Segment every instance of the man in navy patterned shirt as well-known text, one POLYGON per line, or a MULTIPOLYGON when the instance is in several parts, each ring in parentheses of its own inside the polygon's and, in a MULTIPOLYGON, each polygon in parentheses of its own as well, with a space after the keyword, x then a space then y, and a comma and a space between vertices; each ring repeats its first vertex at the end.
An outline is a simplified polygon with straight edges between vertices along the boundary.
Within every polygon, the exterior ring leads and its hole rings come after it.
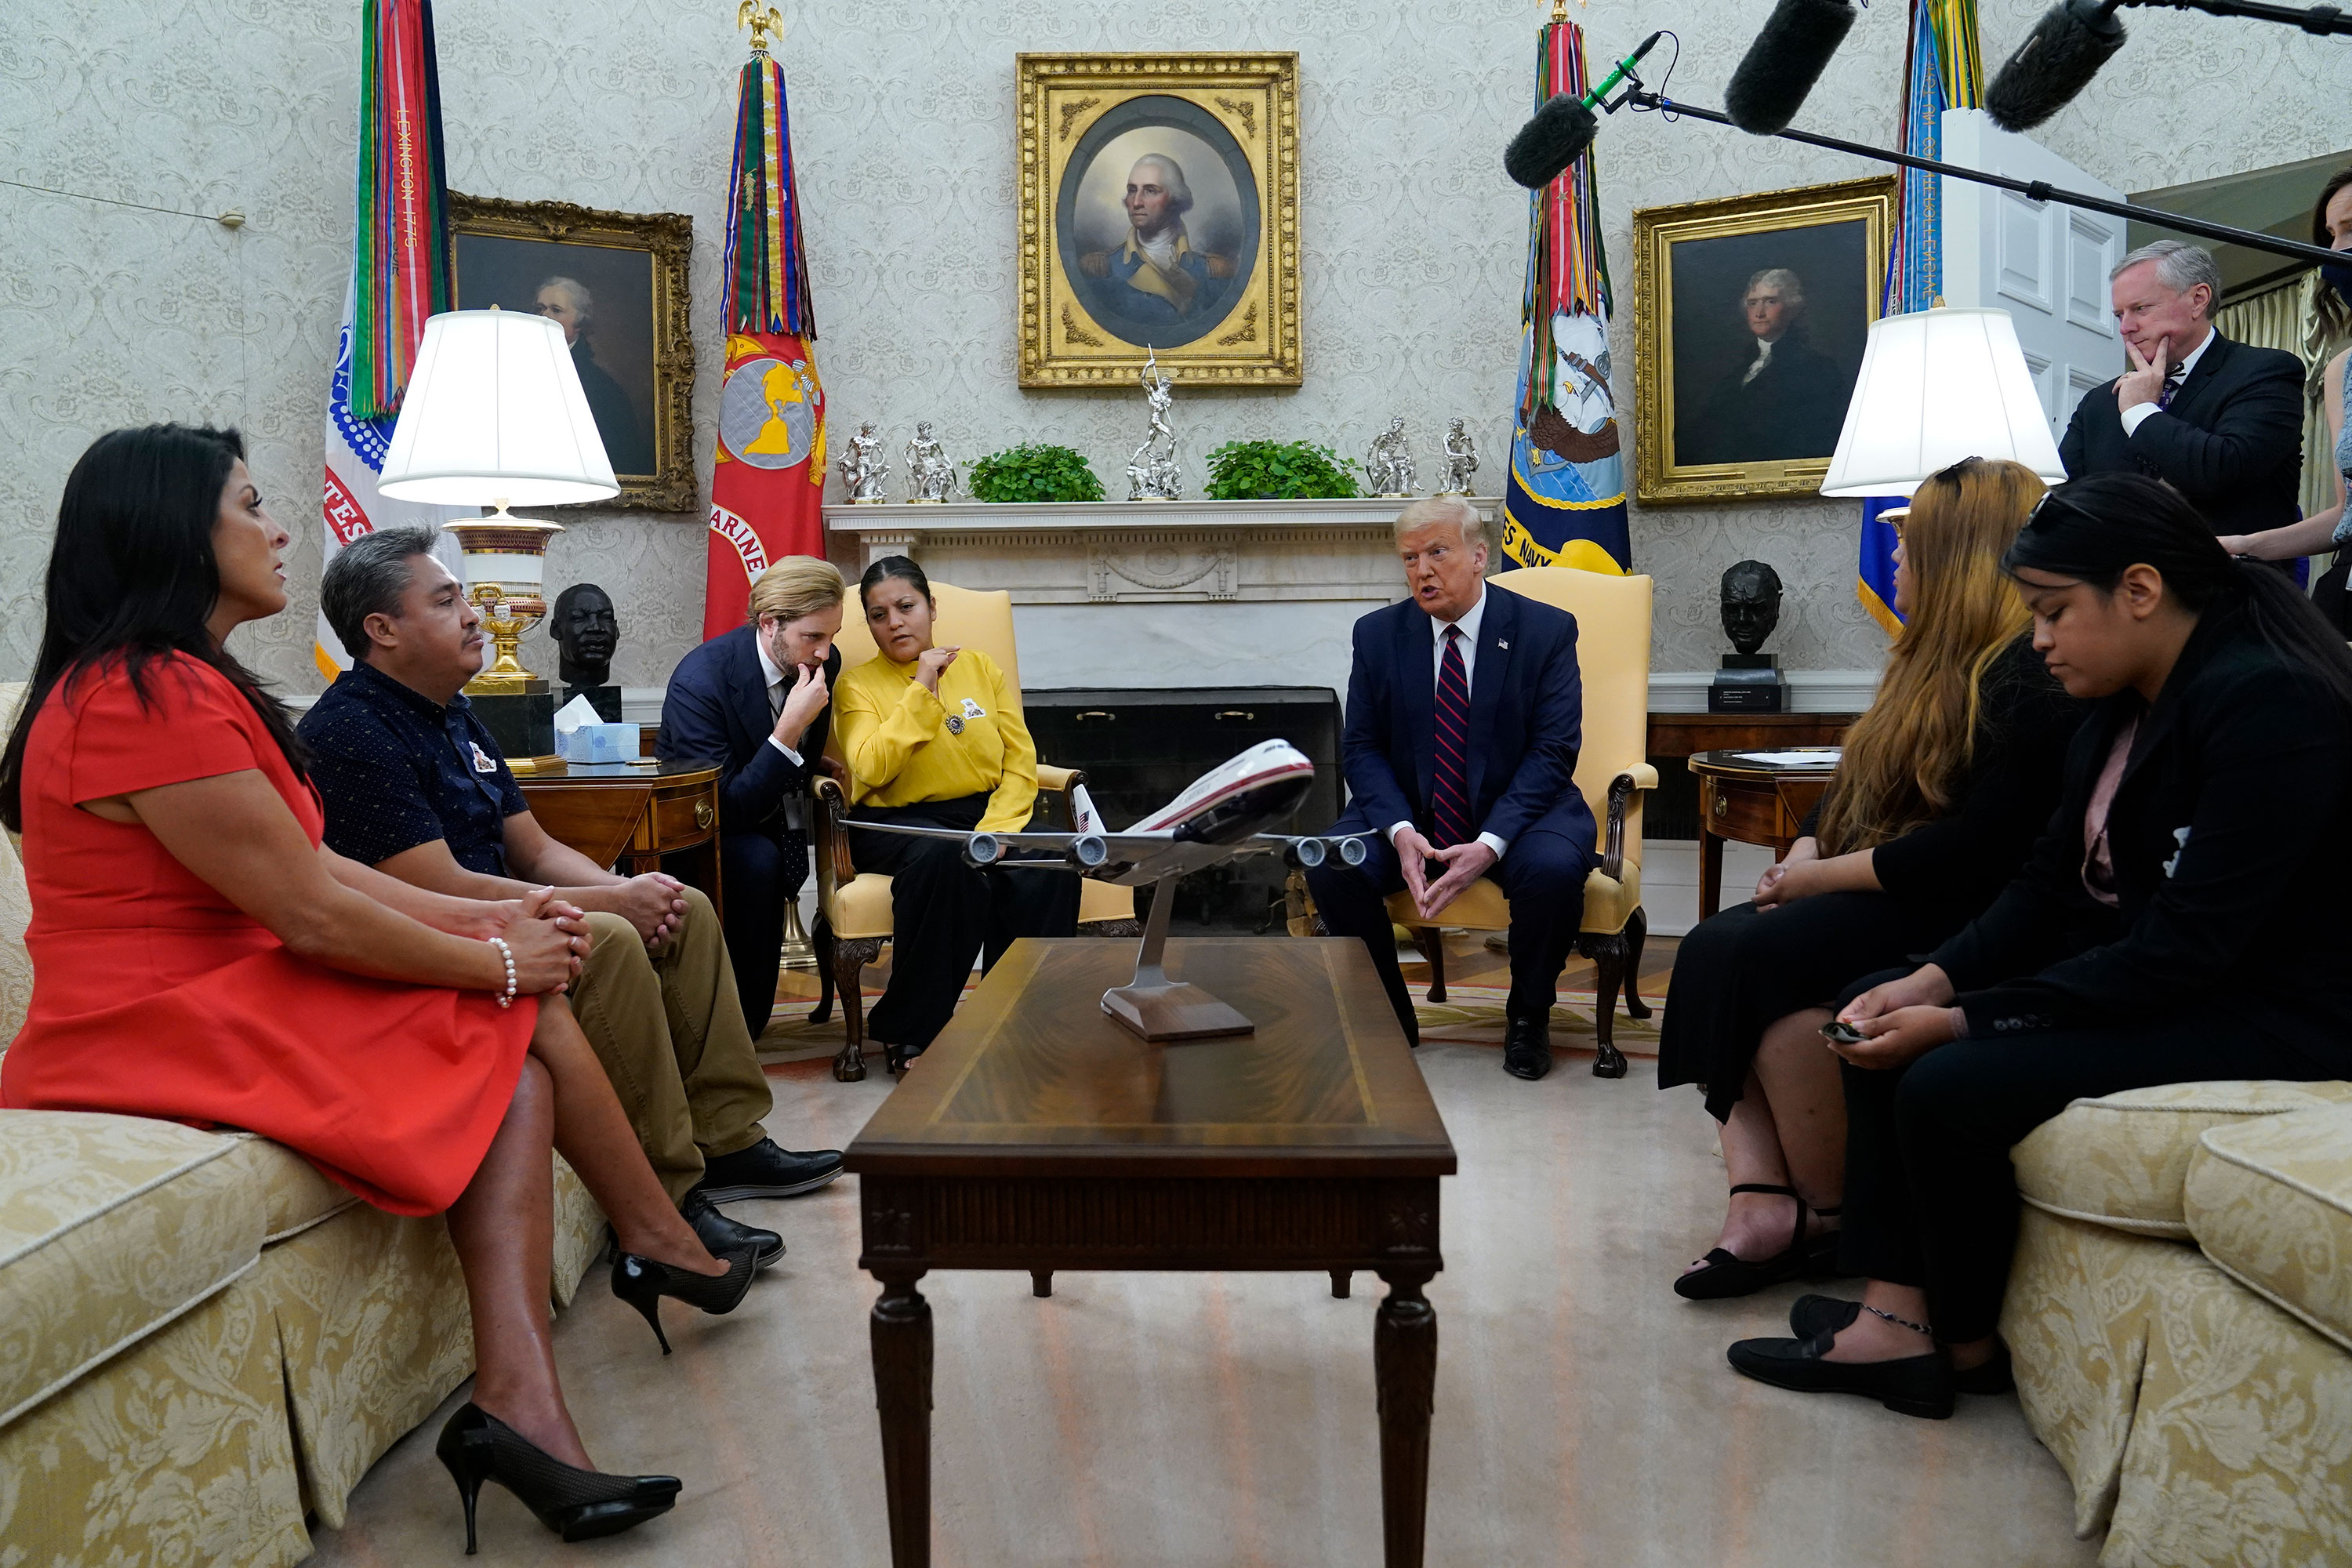
POLYGON ((720 923, 704 895, 661 873, 623 879, 552 838, 536 823, 497 747, 460 689, 481 667, 479 615, 433 552, 436 535, 429 528, 382 529, 344 548, 321 579, 321 610, 354 660, 299 724, 326 815, 326 839, 338 852, 417 887, 456 897, 506 900, 544 885, 589 913, 593 948, 569 1001, 612 1081, 652 1166, 708 1246, 721 1248, 757 1239, 763 1266, 782 1254, 781 1237, 738 1225, 714 1205, 750 1197, 786 1196, 820 1188, 841 1172, 839 1152, 783 1151, 761 1126, 773 1103, 739 1002, 720 923))

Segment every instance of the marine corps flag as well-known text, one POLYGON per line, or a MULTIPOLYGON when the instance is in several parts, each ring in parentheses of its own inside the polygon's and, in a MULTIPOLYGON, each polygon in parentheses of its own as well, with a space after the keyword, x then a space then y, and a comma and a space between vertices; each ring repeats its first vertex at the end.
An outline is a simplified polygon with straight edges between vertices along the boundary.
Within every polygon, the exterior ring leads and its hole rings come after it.
MULTIPOLYGON (((359 109, 354 248, 326 419, 322 496, 323 567, 346 545, 378 527, 399 523, 440 523, 449 508, 386 500, 376 485, 427 316, 452 309, 447 205, 430 0, 363 0, 361 10, 362 79, 359 109)), ((314 635, 314 664, 330 682, 349 662, 347 653, 321 613, 314 635)))
POLYGON ((824 555, 821 506, 825 464, 823 395, 811 347, 816 337, 802 244, 799 201, 792 166, 785 88, 781 69, 766 52, 764 32, 755 26, 752 58, 742 68, 723 264, 721 311, 728 331, 709 512, 704 638, 716 637, 744 623, 750 583, 781 555, 824 555))
MULTIPOLYGON (((1630 549, 1620 431, 1610 385, 1608 331, 1611 295, 1601 235, 1591 153, 1589 149, 1550 184, 1531 194, 1531 231, 1514 434, 1506 488, 1502 552, 1520 566, 1559 565, 1621 574, 1630 567, 1630 549)), ((1535 100, 1538 108, 1558 91, 1582 96, 1588 88, 1581 30, 1561 19, 1540 29, 1535 100)))

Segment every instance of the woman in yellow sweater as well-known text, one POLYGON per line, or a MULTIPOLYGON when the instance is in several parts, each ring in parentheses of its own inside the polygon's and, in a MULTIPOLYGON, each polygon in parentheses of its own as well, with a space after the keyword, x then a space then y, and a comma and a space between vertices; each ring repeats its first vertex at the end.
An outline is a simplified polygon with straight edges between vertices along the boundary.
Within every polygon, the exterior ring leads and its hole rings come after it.
MULTIPOLYGON (((871 564, 861 581, 861 603, 878 653, 839 676, 834 695, 836 732, 850 774, 851 819, 998 832, 1027 827, 1037 790, 1034 747, 1003 671, 985 653, 933 643, 934 602, 923 570, 906 556, 890 556, 871 564)), ((976 955, 990 968, 1017 937, 1074 935, 1079 899, 1078 879, 1060 870, 1025 868, 975 870, 965 864, 959 843, 885 833, 853 832, 852 852, 861 869, 891 875, 895 931, 890 978, 868 1027, 894 1074, 926 1048, 952 1015, 976 955)))

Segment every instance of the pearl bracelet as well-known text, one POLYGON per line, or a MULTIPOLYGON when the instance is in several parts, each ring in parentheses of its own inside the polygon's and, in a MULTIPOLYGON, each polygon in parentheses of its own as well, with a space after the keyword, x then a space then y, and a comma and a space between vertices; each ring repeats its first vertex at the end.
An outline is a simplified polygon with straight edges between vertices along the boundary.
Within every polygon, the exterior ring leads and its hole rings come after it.
POLYGON ((503 993, 495 998, 502 1010, 509 1007, 518 992, 518 980, 514 958, 509 943, 502 938, 493 936, 484 939, 491 945, 498 949, 504 961, 506 982, 503 993))

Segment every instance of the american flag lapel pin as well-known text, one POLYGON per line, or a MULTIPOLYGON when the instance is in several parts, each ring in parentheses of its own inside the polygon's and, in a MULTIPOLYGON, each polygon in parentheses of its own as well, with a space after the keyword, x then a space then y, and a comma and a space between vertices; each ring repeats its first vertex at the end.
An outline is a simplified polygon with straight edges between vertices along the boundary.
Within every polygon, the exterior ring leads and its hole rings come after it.
POLYGON ((1496 644, 1496 649, 1504 651, 1508 651, 1510 645, 1507 639, 1497 638, 1496 644))

